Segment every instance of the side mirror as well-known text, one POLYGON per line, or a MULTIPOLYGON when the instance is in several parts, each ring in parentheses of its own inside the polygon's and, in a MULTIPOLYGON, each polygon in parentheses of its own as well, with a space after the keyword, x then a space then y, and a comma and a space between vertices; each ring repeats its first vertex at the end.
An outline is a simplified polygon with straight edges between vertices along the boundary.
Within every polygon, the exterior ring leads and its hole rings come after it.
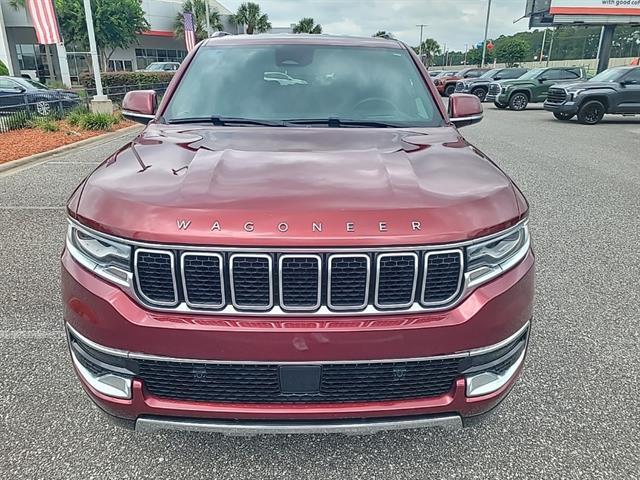
POLYGON ((477 123, 483 119, 483 108, 480 101, 476 95, 470 94, 453 94, 449 97, 448 112, 451 121, 457 128, 477 123))
POLYGON ((146 124, 155 117, 157 106, 157 96, 155 91, 151 90, 140 90, 136 91, 131 91, 126 94, 123 100, 122 107, 122 115, 128 119, 140 123, 146 124))
POLYGON ((538 79, 539 83, 542 83, 548 80, 547 79, 546 77, 539 77, 538 79))
POLYGON ((638 80, 623 80, 623 81, 619 83, 623 86, 632 85, 636 85, 640 83, 638 80))

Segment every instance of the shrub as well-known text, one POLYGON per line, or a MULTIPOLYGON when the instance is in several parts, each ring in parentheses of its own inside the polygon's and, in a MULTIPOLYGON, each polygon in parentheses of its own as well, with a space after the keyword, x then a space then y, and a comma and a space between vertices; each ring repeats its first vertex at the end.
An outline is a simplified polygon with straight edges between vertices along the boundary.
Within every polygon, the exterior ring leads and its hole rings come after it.
POLYGON ((42 130, 46 132, 55 132, 59 131, 59 126, 55 123, 53 119, 49 117, 35 117, 27 122, 27 125, 31 128, 37 128, 42 130))
POLYGON ((9 74, 9 72, 7 67, 0 59, 0 75, 8 76, 9 74))
POLYGON ((104 113, 86 113, 81 116, 79 123, 80 127, 86 130, 109 130, 117 121, 113 115, 104 113))
POLYGON ((74 108, 67 113, 66 119, 68 123, 72 126, 76 127, 80 125, 84 116, 88 114, 89 110, 83 105, 79 105, 74 108))
POLYGON ((49 88, 54 89, 60 89, 65 90, 69 88, 62 82, 61 81, 48 79, 46 82, 46 84, 49 88))
MULTIPOLYGON (((111 87, 135 86, 139 85, 143 89, 146 85, 155 84, 164 84, 170 82, 173 77, 174 73, 166 72, 138 71, 140 72, 105 72, 101 74, 102 83, 104 88, 111 87)), ((79 81, 86 88, 95 88, 95 83, 93 75, 89 73, 81 74, 79 81)))

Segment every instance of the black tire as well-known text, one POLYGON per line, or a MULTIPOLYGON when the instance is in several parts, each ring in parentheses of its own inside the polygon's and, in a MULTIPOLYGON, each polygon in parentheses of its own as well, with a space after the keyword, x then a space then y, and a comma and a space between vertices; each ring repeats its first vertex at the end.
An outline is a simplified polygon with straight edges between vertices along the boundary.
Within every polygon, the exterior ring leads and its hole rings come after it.
POLYGON ((494 102, 494 106, 499 109, 505 109, 509 106, 495 101, 494 102))
POLYGON ((559 120, 563 121, 567 121, 574 117, 574 114, 565 113, 561 112, 553 112, 554 117, 559 120))
POLYGON ((520 111, 524 110, 527 106, 529 101, 527 94, 520 92, 515 92, 509 100, 509 109, 516 111, 520 111))
POLYGON ((472 88, 471 94, 477 96, 481 103, 484 101, 487 94, 487 89, 481 87, 477 87, 473 89, 472 88))
POLYGON ((578 121, 582 124, 590 125, 594 125, 600 122, 604 116, 606 109, 602 102, 595 100, 591 100, 583 104, 580 108, 577 115, 578 121))
POLYGON ((448 97, 454 93, 455 93, 455 84, 450 84, 445 87, 444 94, 447 98, 448 97))

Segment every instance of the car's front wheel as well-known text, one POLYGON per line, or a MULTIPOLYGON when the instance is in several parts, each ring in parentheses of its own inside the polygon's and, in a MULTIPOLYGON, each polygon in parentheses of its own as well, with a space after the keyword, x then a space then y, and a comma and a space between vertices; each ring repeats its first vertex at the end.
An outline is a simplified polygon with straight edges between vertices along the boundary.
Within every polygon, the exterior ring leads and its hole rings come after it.
POLYGON ((600 122, 604 116, 605 112, 605 107, 602 102, 596 100, 592 100, 583 104, 580 108, 577 115, 578 121, 583 124, 594 125, 600 122))
POLYGON ((474 95, 477 96, 480 101, 482 102, 484 101, 487 94, 487 90, 483 88, 479 87, 475 88, 470 92, 474 95))
POLYGON ((454 93, 455 93, 455 85, 451 84, 445 87, 444 94, 448 97, 454 93))
POLYGON ((516 93, 511 96, 509 103, 509 108, 512 110, 519 111, 524 110, 527 106, 529 101, 528 96, 524 93, 516 93))
POLYGON ((553 114, 556 119, 563 121, 567 121, 573 118, 574 114, 565 113, 561 112, 554 112, 553 114))

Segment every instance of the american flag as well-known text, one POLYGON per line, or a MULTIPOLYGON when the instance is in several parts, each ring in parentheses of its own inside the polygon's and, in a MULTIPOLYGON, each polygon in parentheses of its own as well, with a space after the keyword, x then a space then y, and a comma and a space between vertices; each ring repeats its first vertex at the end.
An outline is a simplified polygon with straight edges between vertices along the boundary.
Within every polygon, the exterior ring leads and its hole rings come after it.
POLYGON ((194 48, 196 41, 194 29, 194 17, 192 13, 187 12, 183 14, 184 30, 185 40, 187 51, 190 51, 194 48))
POLYGON ((26 5, 34 26, 36 33, 38 44, 51 44, 62 43, 57 20, 53 4, 53 0, 27 0, 26 5))

